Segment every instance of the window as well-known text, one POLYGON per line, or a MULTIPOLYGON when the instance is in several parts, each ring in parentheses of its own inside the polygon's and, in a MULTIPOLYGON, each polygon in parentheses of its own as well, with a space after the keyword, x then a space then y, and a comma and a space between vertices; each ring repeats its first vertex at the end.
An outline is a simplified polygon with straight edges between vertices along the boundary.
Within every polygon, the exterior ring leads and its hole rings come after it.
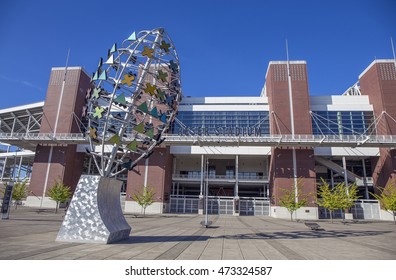
POLYGON ((183 135, 187 134, 198 135, 264 135, 269 134, 269 111, 179 111, 177 115, 177 120, 172 124, 171 129, 172 133, 183 135))
POLYGON ((372 111, 313 111, 312 114, 312 120, 313 134, 318 135, 366 135, 375 133, 375 128, 373 124, 374 120, 374 115, 372 111))

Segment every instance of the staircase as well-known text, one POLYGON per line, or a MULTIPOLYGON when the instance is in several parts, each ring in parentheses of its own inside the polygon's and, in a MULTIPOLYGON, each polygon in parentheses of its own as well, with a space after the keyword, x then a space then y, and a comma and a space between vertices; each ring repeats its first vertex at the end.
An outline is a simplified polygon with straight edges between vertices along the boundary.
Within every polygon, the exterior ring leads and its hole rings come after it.
MULTIPOLYGON (((315 161, 322 165, 339 174, 345 175, 344 174, 344 168, 330 160, 320 157, 316 156, 318 157, 315 157, 315 161)), ((370 181, 368 176, 365 180, 363 178, 348 170, 346 172, 346 176, 349 181, 351 181, 355 182, 359 186, 365 186, 365 182, 366 181, 367 186, 373 183, 371 179, 370 181)))

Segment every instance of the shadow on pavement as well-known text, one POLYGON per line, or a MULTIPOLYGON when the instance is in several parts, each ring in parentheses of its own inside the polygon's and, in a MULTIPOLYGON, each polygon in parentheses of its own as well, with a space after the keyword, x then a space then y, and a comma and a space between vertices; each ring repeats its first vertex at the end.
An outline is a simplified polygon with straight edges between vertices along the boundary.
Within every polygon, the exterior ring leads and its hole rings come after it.
POLYGON ((189 242, 202 241, 206 241, 211 237, 209 236, 131 236, 127 239, 112 244, 129 244, 142 243, 169 242, 189 242))
POLYGON ((348 237, 371 236, 381 235, 384 234, 393 232, 391 231, 360 231, 344 230, 340 231, 330 230, 325 231, 298 231, 276 232, 261 233, 251 234, 246 234, 226 235, 222 235, 215 238, 236 239, 293 239, 316 238, 337 238, 348 237))

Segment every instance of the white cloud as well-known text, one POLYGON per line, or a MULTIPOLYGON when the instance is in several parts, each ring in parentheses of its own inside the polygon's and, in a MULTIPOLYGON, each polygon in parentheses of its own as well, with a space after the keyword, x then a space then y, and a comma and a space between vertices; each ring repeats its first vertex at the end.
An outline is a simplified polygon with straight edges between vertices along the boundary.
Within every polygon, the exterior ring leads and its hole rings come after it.
POLYGON ((23 85, 40 91, 41 92, 44 90, 40 87, 31 83, 31 82, 24 80, 12 79, 1 74, 0 73, 0 78, 9 82, 22 84, 23 85))

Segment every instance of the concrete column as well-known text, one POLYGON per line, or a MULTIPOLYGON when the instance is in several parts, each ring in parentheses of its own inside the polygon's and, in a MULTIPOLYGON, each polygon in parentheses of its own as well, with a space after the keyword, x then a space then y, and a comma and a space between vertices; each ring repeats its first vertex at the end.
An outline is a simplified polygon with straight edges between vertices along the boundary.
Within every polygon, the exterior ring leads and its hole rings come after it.
POLYGON ((345 185, 347 190, 347 194, 349 195, 348 188, 347 170, 346 163, 346 159, 344 155, 342 158, 342 160, 344 173, 344 177, 345 185))
POLYGON ((235 182, 236 180, 235 185, 234 196, 236 197, 240 196, 238 195, 239 189, 239 185, 238 187, 239 180, 238 182, 239 178, 238 174, 239 172, 239 155, 236 155, 235 158, 235 182))
POLYGON ((363 180, 365 188, 365 198, 368 199, 369 199, 369 195, 367 183, 367 175, 366 170, 365 161, 366 160, 362 159, 363 175, 363 180))
POLYGON ((198 213, 199 215, 203 215, 204 211, 203 212, 204 204, 204 198, 203 194, 204 184, 204 173, 205 175, 204 169, 204 163, 205 159, 203 153, 201 156, 201 171, 200 192, 198 206, 198 213))
POLYGON ((3 167, 1 177, 1 179, 3 182, 4 174, 7 162, 7 157, 5 157, 3 163, 3 167))
POLYGON ((173 167, 172 174, 176 174, 177 166, 177 158, 175 157, 173 157, 173 167))
POLYGON ((233 215, 238 216, 240 215, 240 210, 239 212, 240 206, 239 202, 240 202, 238 193, 239 189, 238 188, 238 183, 239 177, 238 179, 239 167, 239 155, 236 155, 235 158, 235 181, 234 198, 234 202, 233 215))
POLYGON ((331 171, 331 185, 332 189, 334 186, 334 173, 332 169, 331 171))
POLYGON ((201 158, 201 172, 200 170, 201 174, 199 175, 201 175, 200 182, 200 196, 204 195, 203 194, 204 180, 204 156, 202 153, 201 158))
POLYGON ((19 163, 17 176, 18 180, 19 181, 21 170, 22 162, 23 158, 24 157, 20 156, 20 160, 19 163))
POLYGON ((175 187, 176 183, 172 182, 172 190, 171 191, 172 195, 175 195, 176 193, 175 187))
POLYGON ((147 186, 148 178, 148 171, 149 163, 149 159, 148 157, 145 161, 145 166, 144 181, 144 188, 148 187, 147 186))

